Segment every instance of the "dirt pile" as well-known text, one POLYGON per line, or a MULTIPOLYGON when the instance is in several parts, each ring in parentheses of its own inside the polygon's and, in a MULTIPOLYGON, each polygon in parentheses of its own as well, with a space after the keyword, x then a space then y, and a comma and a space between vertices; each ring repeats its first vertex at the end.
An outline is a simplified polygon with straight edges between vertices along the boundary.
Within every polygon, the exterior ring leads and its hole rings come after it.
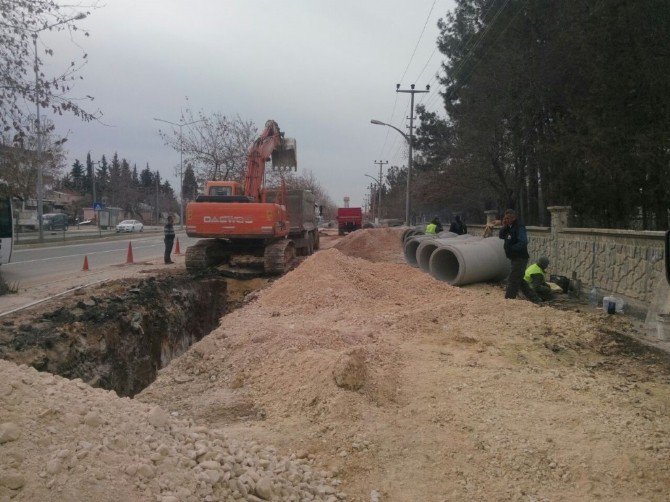
POLYGON ((249 295, 250 303, 223 318, 219 327, 158 373, 158 379, 133 400, 0 361, 0 499, 49 500, 320 500, 378 501, 513 500, 666 500, 670 477, 670 374, 668 362, 626 341, 630 325, 623 317, 561 311, 520 301, 504 301, 501 289, 486 284, 457 289, 399 262, 401 241, 393 228, 357 231, 337 244, 368 258, 353 257, 336 248, 320 251, 261 292, 249 295))
POLYGON ((389 228, 384 228, 362 229, 349 234, 339 241, 334 247, 347 256, 359 257, 374 262, 382 262, 403 263, 404 261, 400 244, 401 237, 404 229, 399 227, 393 227, 389 228))
POLYGON ((157 500, 162 502, 218 500, 337 500, 345 497, 337 489, 338 481, 330 478, 330 473, 312 469, 308 459, 291 460, 277 454, 276 450, 250 440, 242 441, 232 438, 224 431, 209 428, 166 412, 159 407, 117 397, 114 393, 89 387, 80 380, 72 381, 0 361, 0 461, 0 500, 56 500, 79 501, 157 500))
POLYGON ((346 256, 338 248, 320 252, 260 293, 256 301, 225 317, 220 327, 172 364, 138 399, 190 415, 197 421, 246 433, 304 458, 312 455, 343 480, 343 487, 355 500, 366 501, 377 491, 381 500, 517 500, 634 499, 663 500, 670 480, 670 423, 667 412, 670 395, 667 365, 645 354, 631 358, 625 343, 613 335, 631 329, 620 317, 564 312, 522 301, 504 301, 501 289, 485 285, 456 289, 407 266, 377 259, 393 260, 400 247, 398 234, 372 229, 353 233, 336 246, 357 248, 371 260, 346 256))

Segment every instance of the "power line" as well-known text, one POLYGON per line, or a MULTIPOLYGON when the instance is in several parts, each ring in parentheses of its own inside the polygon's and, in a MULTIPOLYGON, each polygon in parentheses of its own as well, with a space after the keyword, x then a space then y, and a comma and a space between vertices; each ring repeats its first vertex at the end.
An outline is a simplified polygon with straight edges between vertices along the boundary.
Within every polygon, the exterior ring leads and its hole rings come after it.
MULTIPOLYGON (((461 62, 455 73, 458 73, 463 67, 467 60, 473 56, 475 48, 481 43, 498 16, 505 7, 509 0, 506 0, 505 4, 498 10, 491 23, 482 31, 476 32, 474 31, 470 33, 464 44, 467 53, 465 58, 461 62), (480 35, 478 40, 468 48, 468 44, 478 35, 480 35)), ((435 92, 426 96, 422 96, 418 104, 422 104, 427 108, 433 104, 440 95, 439 90, 435 88, 435 92), (424 98, 428 100, 424 103, 424 98)), ((491 1, 487 8, 481 12, 481 18, 482 20, 490 13, 496 1, 491 1)), ((437 72, 429 82, 430 86, 434 80, 439 76, 437 72)))
MULTIPOLYGON (((486 36, 495 24, 498 18, 509 3, 509 0, 505 0, 504 4, 497 10, 491 21, 481 33, 480 37, 471 47, 467 55, 461 62, 458 67, 453 73, 451 79, 455 82, 458 75, 464 67, 468 60, 474 56, 474 52, 481 44, 486 36)), ((474 72, 476 68, 481 62, 483 58, 495 44, 504 34, 514 21, 523 8, 521 6, 512 17, 508 23, 498 36, 494 42, 488 46, 482 56, 470 69, 467 75, 462 78, 458 89, 461 88, 474 72)), ((427 107, 432 105, 439 94, 438 92, 429 98, 425 105, 427 107)), ((482 18, 490 11, 495 2, 492 2, 487 11, 482 13, 482 18)), ((471 40, 472 34, 469 38, 471 40)))
POLYGON ((474 52, 481 44, 486 36, 494 25, 497 19, 502 12, 508 4, 510 0, 505 0, 504 4, 498 10, 494 16, 491 21, 484 29, 481 34, 479 38, 471 48, 466 56, 461 62, 457 69, 453 72, 454 74, 452 80, 456 81, 457 76, 461 71, 469 59, 470 59, 474 56, 474 52))
POLYGON ((416 44, 412 54, 402 75, 398 82, 402 82, 412 62, 417 50, 422 38, 435 6, 437 0, 434 0, 432 4, 429 12, 416 44))

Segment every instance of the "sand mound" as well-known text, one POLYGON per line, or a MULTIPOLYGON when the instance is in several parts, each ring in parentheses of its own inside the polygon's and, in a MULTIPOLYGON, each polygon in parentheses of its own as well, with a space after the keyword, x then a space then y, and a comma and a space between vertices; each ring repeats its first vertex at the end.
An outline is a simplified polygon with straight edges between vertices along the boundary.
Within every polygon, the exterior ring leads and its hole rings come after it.
POLYGON ((381 228, 364 229, 358 230, 344 237, 334 247, 346 255, 362 258, 374 262, 380 262, 403 263, 403 259, 401 243, 400 239, 404 229, 399 227, 381 228))
MULTIPOLYGON (((644 450, 657 431, 667 439, 669 422, 662 413, 669 394, 658 371, 617 357, 605 362, 599 340, 612 348, 604 332, 627 329, 624 319, 608 317, 606 331, 599 331, 596 317, 538 307, 525 301, 504 301, 501 289, 484 285, 455 289, 407 265, 347 256, 340 248, 317 252, 259 294, 254 302, 223 318, 221 326, 171 365, 137 399, 162 405, 211 425, 249 433, 299 457, 312 455, 338 476, 355 500, 370 500, 370 492, 377 489, 387 501, 427 500, 559 499, 662 499, 669 450, 644 450), (633 375, 641 381, 653 381, 649 390, 624 383, 633 375), (645 471, 644 479, 635 477, 639 468, 645 471), (626 389, 624 393, 612 394, 611 388, 626 389), (640 416, 640 406, 653 411, 640 416)), ((368 257, 391 255, 399 248, 399 236, 382 228, 354 232, 340 243, 348 253, 356 246, 368 257), (390 237, 391 242, 377 248, 380 235, 390 237)))
POLYGON ((295 462, 277 455, 273 448, 263 447, 252 441, 237 442, 220 430, 210 429, 170 415, 159 407, 117 397, 115 393, 92 388, 80 381, 72 381, 0 360, 0 500, 46 501, 51 500, 82 501, 157 500, 163 502, 241 499, 252 495, 264 500, 324 499, 328 496, 338 498, 330 479, 324 477, 321 471, 313 471, 306 460, 295 462))

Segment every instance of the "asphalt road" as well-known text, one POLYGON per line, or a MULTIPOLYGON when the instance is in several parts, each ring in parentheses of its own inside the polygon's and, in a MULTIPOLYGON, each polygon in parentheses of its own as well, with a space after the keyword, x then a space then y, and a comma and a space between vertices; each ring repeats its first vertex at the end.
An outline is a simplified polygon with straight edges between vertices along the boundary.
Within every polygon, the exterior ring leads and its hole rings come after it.
MULTIPOLYGON (((139 262, 158 259, 163 256, 164 246, 162 234, 148 235, 133 235, 129 234, 127 239, 109 241, 107 240, 86 242, 77 244, 67 244, 27 249, 15 248, 10 263, 3 265, 0 270, 5 280, 10 283, 18 283, 23 287, 47 283, 65 275, 70 276, 86 275, 82 270, 84 257, 88 257, 88 263, 91 270, 95 270, 114 265, 120 265, 126 262, 128 243, 132 243, 134 261, 139 262)), ((188 245, 195 243, 198 239, 190 239, 184 234, 177 232, 182 254, 188 245)))

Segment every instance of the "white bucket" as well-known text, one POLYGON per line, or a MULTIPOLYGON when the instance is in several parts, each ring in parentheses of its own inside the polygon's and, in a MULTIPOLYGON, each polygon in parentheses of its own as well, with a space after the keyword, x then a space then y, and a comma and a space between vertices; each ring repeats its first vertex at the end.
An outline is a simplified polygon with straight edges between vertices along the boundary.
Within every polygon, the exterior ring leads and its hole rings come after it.
POLYGON ((660 340, 666 341, 670 341, 670 314, 657 314, 657 335, 660 340))

